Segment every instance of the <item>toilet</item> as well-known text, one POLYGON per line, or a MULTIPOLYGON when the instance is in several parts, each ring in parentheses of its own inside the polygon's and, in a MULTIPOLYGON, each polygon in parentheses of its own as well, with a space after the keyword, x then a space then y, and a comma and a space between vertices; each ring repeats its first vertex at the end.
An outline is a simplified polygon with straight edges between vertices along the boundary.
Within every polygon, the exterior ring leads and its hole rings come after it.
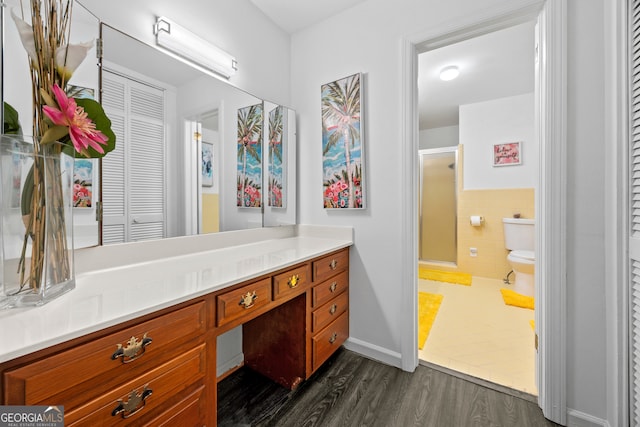
POLYGON ((507 259, 515 275, 514 291, 520 294, 534 297, 535 243, 535 220, 531 219, 515 218, 503 218, 505 247, 509 252, 507 259))

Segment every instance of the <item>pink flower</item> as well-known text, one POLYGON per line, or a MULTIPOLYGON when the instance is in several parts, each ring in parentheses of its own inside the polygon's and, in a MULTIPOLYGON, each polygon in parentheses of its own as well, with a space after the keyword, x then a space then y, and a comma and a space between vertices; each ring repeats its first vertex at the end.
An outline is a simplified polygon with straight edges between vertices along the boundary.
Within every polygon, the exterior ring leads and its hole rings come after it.
POLYGON ((100 153, 104 153, 104 149, 99 144, 106 145, 108 139, 103 133, 96 129, 95 124, 88 116, 82 107, 77 106, 75 99, 67 97, 63 90, 57 84, 52 87, 59 109, 46 105, 42 108, 45 114, 56 125, 68 128, 69 135, 74 147, 77 152, 87 155, 87 150, 90 146, 100 153))

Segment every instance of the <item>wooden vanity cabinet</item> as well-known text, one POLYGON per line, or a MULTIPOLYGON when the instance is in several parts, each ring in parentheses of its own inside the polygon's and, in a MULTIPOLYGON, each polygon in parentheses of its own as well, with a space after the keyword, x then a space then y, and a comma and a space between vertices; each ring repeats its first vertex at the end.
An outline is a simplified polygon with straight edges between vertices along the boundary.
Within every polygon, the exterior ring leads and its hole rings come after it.
POLYGON ((311 330, 311 355, 309 375, 317 370, 345 341, 349 335, 349 315, 348 282, 349 254, 348 250, 342 250, 312 261, 313 281, 310 316, 311 330))
POLYGON ((184 306, 180 306, 168 312, 146 320, 127 324, 123 329, 104 334, 95 333, 85 337, 84 341, 29 363, 5 370, 3 374, 3 405, 65 405, 65 425, 114 425, 131 423, 154 424, 175 415, 168 409, 178 407, 185 417, 196 420, 196 424, 206 424, 206 406, 192 403, 194 394, 206 398, 210 360, 215 361, 215 348, 207 347, 207 301, 201 299, 184 306))
POLYGON ((216 426, 216 337, 239 324, 243 325, 243 349, 246 365, 286 387, 292 389, 310 376, 348 338, 348 247, 327 256, 305 262, 115 326, 1 364, 2 382, 1 403, 7 405, 64 405, 66 426, 102 425, 157 425, 216 426))

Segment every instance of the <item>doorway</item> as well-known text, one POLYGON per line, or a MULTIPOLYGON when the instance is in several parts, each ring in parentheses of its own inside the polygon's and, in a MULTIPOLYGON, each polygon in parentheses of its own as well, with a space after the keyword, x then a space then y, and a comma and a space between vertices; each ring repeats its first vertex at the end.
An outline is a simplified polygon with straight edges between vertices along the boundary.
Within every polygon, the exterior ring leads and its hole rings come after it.
POLYGON ((535 135, 535 20, 531 19, 422 52, 418 54, 419 148, 446 145, 450 147, 419 151, 421 184, 419 239, 420 277, 418 288, 420 295, 438 295, 442 300, 427 339, 419 351, 420 360, 532 396, 537 396, 534 322, 533 303, 530 308, 516 307, 503 298, 502 291, 514 291, 513 279, 504 283, 512 268, 506 257, 502 221, 515 215, 535 219, 535 191, 538 181, 538 141, 535 135), (437 159, 424 159, 431 150, 433 156, 444 150, 459 151, 461 168, 457 193, 454 170, 450 170, 451 182, 443 181, 437 159), (495 145, 514 143, 519 147, 517 162, 504 167, 494 159, 495 145), (454 199, 452 204, 440 200, 430 216, 425 200, 450 192, 454 199), (430 268, 455 274, 452 285, 447 277, 433 279, 430 268), (440 73, 453 69, 459 73, 458 79, 450 79, 440 73), (454 232, 448 239, 442 235, 449 229, 442 216, 452 223, 454 232), (433 251, 424 242, 436 241, 433 251), (449 258, 441 256, 451 246, 449 258), (460 275, 466 281, 454 281, 460 275), (425 179, 431 179, 430 185, 425 186, 425 179))
POLYGON ((403 217, 404 227, 411 239, 403 249, 405 272, 404 277, 410 284, 403 295, 404 307, 408 314, 403 323, 406 329, 402 342, 403 369, 412 370, 418 364, 417 337, 417 307, 418 259, 417 244, 418 236, 417 173, 418 129, 417 106, 417 73, 418 53, 474 37, 485 30, 502 28, 537 18, 536 47, 536 131, 540 144, 540 161, 543 166, 537 187, 536 212, 540 220, 536 232, 536 256, 539 268, 536 274, 536 299, 543 310, 536 310, 535 327, 539 348, 536 360, 537 370, 538 402, 546 418, 561 424, 566 424, 567 414, 566 400, 567 386, 565 373, 567 368, 567 318, 563 305, 566 300, 566 231, 563 227, 566 209, 567 180, 564 166, 566 159, 566 142, 567 100, 563 90, 567 80, 565 68, 566 49, 567 1, 537 1, 525 7, 515 7, 499 10, 493 9, 482 15, 472 17, 407 37, 404 44, 404 70, 403 91, 405 103, 404 130, 406 145, 403 155, 404 162, 411 166, 404 171, 403 180, 409 190, 404 197, 406 206, 403 217))

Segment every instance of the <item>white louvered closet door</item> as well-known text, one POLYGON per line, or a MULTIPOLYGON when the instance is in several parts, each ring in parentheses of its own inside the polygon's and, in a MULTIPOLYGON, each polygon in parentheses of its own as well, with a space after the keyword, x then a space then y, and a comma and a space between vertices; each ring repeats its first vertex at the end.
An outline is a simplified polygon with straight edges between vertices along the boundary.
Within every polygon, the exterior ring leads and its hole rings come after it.
POLYGON ((106 71, 103 74, 103 104, 105 111, 112 121, 112 126, 116 135, 116 150, 103 159, 103 244, 147 240, 165 237, 165 175, 164 92, 160 90, 106 71))
POLYGON ((631 89, 630 98, 630 151, 629 155, 631 163, 630 168, 630 217, 631 221, 630 228, 629 248, 631 272, 630 295, 630 361, 631 380, 630 389, 630 425, 636 427, 640 426, 640 2, 629 0, 629 7, 630 19, 629 24, 630 38, 629 42, 630 52, 629 64, 631 68, 630 77, 630 85, 631 89))

